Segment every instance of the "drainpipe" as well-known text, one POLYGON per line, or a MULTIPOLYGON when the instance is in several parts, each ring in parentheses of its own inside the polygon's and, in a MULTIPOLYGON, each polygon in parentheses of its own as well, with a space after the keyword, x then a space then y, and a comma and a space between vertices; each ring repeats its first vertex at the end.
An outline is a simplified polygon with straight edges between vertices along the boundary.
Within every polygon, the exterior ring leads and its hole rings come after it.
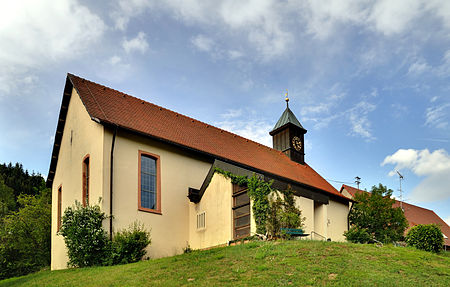
POLYGON ((348 231, 350 228, 350 222, 349 217, 353 207, 354 202, 351 202, 351 206, 349 210, 348 217, 347 215, 347 219, 348 231))
POLYGON ((118 127, 116 124, 114 131, 112 141, 110 159, 110 209, 109 207, 110 212, 109 216, 110 220, 109 228, 110 232, 110 238, 112 241, 113 229, 113 211, 112 213, 113 207, 113 165, 115 140, 117 132, 118 127))

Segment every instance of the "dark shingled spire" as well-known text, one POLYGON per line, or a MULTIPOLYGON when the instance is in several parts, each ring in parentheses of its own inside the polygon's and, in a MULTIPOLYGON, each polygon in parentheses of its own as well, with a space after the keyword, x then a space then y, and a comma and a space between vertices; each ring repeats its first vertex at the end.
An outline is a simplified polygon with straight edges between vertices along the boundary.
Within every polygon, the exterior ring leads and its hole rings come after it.
POLYGON ((270 133, 273 136, 274 132, 285 126, 290 123, 306 131, 300 123, 294 114, 289 108, 288 101, 289 103, 289 99, 286 93, 286 101, 287 105, 285 110, 270 133))

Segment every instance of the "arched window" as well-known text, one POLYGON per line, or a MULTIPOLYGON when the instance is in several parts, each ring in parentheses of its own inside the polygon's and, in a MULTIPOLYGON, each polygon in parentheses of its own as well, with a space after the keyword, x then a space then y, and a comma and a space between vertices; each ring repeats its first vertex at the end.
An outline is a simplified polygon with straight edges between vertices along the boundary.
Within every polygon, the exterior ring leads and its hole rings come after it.
POLYGON ((89 205, 89 196, 90 188, 89 184, 90 178, 90 158, 87 154, 83 160, 82 166, 82 202, 83 206, 89 205))
POLYGON ((138 206, 139 210, 152 212, 155 213, 161 213, 161 203, 160 180, 160 160, 159 156, 150 153, 139 151, 139 196, 139 202, 138 206))

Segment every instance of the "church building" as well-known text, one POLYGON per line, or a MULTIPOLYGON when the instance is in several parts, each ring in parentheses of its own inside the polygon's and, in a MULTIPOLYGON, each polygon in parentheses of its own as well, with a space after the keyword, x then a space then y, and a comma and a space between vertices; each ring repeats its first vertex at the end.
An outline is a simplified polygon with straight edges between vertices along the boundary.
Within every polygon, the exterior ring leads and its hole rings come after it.
POLYGON ((305 218, 305 232, 309 234, 311 239, 341 241, 345 240, 343 234, 347 229, 347 220, 349 199, 338 191, 306 163, 304 142, 306 131, 287 104, 286 108, 270 134, 273 138, 273 149, 224 130, 71 74, 67 74, 56 131, 47 183, 52 189, 51 269, 62 269, 67 267, 67 252, 63 238, 58 234, 64 210, 77 201, 90 204, 99 204, 102 210, 112 217, 103 225, 110 234, 127 227, 135 221, 142 222, 151 233, 152 242, 147 253, 152 259, 182 253, 184 248, 202 249, 225 244, 233 240, 255 234, 256 228, 252 212, 252 203, 247 194, 246 188, 234 185, 231 180, 216 172, 216 167, 237 175, 257 176, 266 181, 273 181, 272 187, 283 191, 289 186, 294 193, 296 203, 305 218))

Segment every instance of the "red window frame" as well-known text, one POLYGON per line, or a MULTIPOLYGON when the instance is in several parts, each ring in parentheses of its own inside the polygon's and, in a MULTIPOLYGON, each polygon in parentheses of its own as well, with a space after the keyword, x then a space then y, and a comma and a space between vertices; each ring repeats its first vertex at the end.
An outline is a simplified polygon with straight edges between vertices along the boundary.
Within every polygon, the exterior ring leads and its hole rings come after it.
POLYGON ((83 158, 82 165, 82 205, 84 206, 89 205, 90 185, 90 155, 88 154, 83 158))
POLYGON ((144 151, 140 150, 139 149, 138 156, 138 210, 157 214, 162 214, 161 209, 161 178, 160 157, 159 155, 144 151), (156 160, 156 209, 152 209, 144 207, 141 204, 141 160, 142 156, 144 156, 152 158, 156 160))

